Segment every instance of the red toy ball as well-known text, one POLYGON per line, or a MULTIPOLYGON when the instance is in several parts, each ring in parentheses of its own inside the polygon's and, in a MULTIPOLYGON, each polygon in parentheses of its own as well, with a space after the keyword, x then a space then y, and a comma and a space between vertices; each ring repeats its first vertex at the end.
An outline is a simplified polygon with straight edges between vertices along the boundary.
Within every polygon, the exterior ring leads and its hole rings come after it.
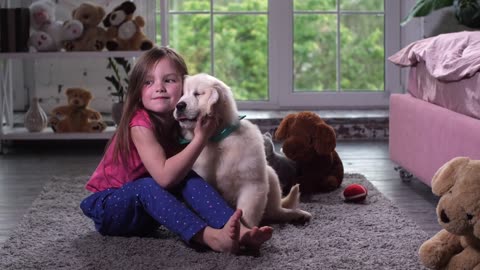
POLYGON ((365 200, 367 196, 368 192, 366 188, 363 186, 359 184, 349 184, 344 190, 343 195, 345 199, 345 201, 350 202, 361 202, 365 200))

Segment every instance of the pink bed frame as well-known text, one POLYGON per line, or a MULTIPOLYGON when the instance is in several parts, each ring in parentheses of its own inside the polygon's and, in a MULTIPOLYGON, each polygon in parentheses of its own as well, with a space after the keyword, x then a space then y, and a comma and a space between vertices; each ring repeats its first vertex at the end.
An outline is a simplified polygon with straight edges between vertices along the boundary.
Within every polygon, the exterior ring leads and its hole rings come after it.
POLYGON ((445 163, 456 156, 465 156, 475 159, 480 159, 480 120, 454 112, 433 104, 413 97, 409 94, 392 94, 390 98, 389 137, 389 153, 392 160, 427 185, 431 186, 431 180, 436 171, 445 163))

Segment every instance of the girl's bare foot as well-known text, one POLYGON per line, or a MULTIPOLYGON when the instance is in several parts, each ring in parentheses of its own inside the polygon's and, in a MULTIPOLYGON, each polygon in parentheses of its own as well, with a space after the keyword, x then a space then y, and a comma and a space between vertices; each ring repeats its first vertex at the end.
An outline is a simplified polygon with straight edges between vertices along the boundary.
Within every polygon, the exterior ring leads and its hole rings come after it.
POLYGON ((194 240, 201 243, 205 244, 213 250, 218 252, 222 252, 237 253, 239 250, 240 224, 240 219, 242 215, 242 210, 237 209, 227 222, 222 229, 215 229, 211 227, 207 227, 201 232, 194 236, 194 240))
POLYGON ((256 250, 260 249, 261 245, 272 237, 273 229, 272 227, 266 226, 260 227, 260 228, 256 226, 251 229, 248 228, 244 226, 241 226, 240 233, 240 244, 252 249, 256 250))

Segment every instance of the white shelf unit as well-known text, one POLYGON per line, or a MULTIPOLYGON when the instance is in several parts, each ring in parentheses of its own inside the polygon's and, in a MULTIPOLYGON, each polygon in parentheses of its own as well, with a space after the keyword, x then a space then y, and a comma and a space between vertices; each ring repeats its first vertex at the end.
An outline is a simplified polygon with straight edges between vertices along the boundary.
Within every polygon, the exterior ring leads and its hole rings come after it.
POLYGON ((90 58, 101 58, 116 57, 135 58, 141 55, 143 51, 102 51, 100 52, 39 52, 5 53, 0 53, 0 152, 2 152, 2 143, 9 140, 73 140, 77 139, 82 140, 109 139, 115 131, 115 127, 108 127, 103 133, 54 133, 49 127, 41 132, 29 132, 24 128, 20 128, 14 127, 13 114, 13 100, 12 71, 11 60, 29 60, 33 61, 40 59, 68 58, 73 60, 76 58, 81 58, 85 59, 90 58))
POLYGON ((108 127, 105 131, 98 133, 75 132, 67 133, 55 133, 52 129, 48 128, 41 132, 30 132, 25 128, 18 128, 4 127, 3 130, 2 139, 6 141, 11 140, 76 140, 74 139, 90 140, 109 139, 115 131, 115 127, 108 127))
POLYGON ((51 58, 98 58, 117 57, 134 58, 139 56, 144 52, 140 51, 106 51, 84 52, 68 52, 63 51, 59 52, 18 52, 4 53, 0 53, 0 59, 4 60, 17 59, 28 59, 51 58))

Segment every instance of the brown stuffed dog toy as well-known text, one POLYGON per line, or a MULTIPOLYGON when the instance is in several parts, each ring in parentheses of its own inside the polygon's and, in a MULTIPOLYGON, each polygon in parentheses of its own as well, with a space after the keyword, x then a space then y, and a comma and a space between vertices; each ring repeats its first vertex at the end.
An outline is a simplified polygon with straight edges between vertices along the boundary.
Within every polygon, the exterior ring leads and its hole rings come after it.
POLYGON ((56 107, 52 111, 52 115, 49 120, 49 122, 53 130, 60 133, 67 132, 101 132, 106 129, 106 124, 100 119, 102 118, 100 113, 88 107, 89 103, 94 98, 90 91, 82 88, 70 88, 65 91, 68 99, 68 105, 56 107))
POLYGON ((280 141, 283 141, 283 153, 290 159, 296 162, 298 175, 294 182, 300 184, 301 195, 322 192, 328 192, 338 188, 342 183, 344 175, 343 163, 335 150, 336 144, 336 134, 332 127, 328 125, 316 114, 312 112, 301 112, 287 115, 281 122, 275 133, 275 138, 280 141))
POLYGON ((104 26, 107 27, 107 35, 109 38, 106 45, 107 49, 111 51, 126 50, 124 51, 139 50, 148 50, 152 48, 153 44, 142 31, 145 24, 144 18, 140 16, 133 16, 137 6, 133 2, 125 1, 120 5, 113 9, 113 11, 108 14, 103 21, 104 26))
POLYGON ((435 195, 441 196, 436 209, 438 221, 443 229, 431 238, 422 244, 419 250, 420 261, 427 267, 434 269, 463 269, 467 270, 480 269, 480 160, 471 160, 465 157, 457 157, 444 164, 436 173, 432 179, 432 190, 435 195))

